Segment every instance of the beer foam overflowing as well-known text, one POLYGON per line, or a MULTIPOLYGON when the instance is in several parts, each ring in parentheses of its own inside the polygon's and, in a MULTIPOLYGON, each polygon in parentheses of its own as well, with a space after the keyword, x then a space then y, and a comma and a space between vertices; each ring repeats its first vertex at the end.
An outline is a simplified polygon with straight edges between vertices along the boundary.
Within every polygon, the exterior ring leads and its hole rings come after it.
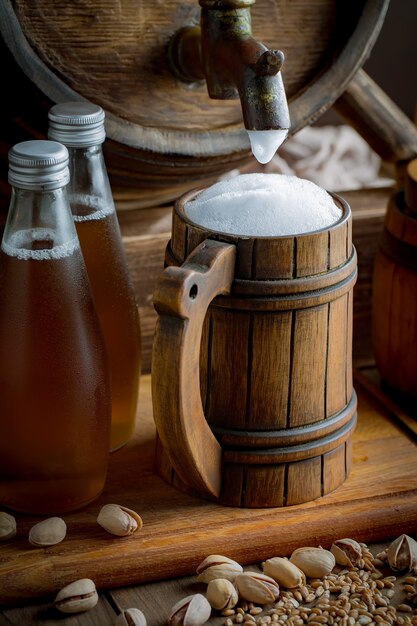
POLYGON ((221 181, 204 190, 185 205, 185 213, 194 223, 213 231, 242 236, 281 236, 307 233, 325 228, 337 222, 342 217, 342 210, 335 203, 329 193, 311 181, 294 176, 275 174, 254 173, 239 175, 231 179, 221 181))
POLYGON ((7 243, 4 237, 1 246, 4 253, 20 260, 38 260, 42 261, 51 260, 55 260, 67 257, 73 254, 75 250, 79 248, 79 242, 77 236, 63 244, 54 245, 54 239, 55 235, 53 231, 43 228, 37 229, 33 229, 17 231, 9 235, 7 243), (52 246, 38 249, 33 249, 36 244, 42 245, 47 242, 52 246))
POLYGON ((113 205, 103 205, 99 198, 80 194, 71 194, 70 199, 74 222, 97 221, 105 218, 113 213, 114 209, 113 205))

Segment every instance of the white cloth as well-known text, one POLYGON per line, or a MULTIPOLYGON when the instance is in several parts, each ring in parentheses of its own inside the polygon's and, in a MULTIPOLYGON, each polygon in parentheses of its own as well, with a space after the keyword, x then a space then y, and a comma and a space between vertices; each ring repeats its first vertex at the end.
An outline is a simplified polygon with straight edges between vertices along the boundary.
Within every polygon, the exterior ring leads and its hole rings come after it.
POLYGON ((258 164, 255 160, 252 164, 240 170, 235 170, 222 178, 226 178, 240 173, 259 172, 295 175, 309 180, 329 191, 346 191, 364 188, 386 186, 391 185, 393 181, 380 175, 381 159, 371 148, 367 142, 349 125, 329 126, 307 126, 285 141, 283 145, 269 163, 265 165, 258 164))

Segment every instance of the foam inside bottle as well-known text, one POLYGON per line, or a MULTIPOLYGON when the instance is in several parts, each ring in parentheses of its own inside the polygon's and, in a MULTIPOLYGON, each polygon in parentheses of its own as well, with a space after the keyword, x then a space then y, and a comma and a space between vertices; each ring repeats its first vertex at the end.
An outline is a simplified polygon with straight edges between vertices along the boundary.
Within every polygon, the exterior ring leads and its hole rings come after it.
POLYGON ((3 239, 1 246, 4 253, 20 260, 36 260, 40 261, 55 260, 67 257, 73 254, 75 250, 79 248, 78 238, 74 238, 63 243, 57 243, 55 231, 44 228, 34 228, 32 229, 16 231, 9 236, 7 240, 3 239), (39 244, 39 248, 35 247, 39 244))
POLYGON ((195 199, 188 201, 185 206, 185 213, 193 222, 211 231, 243 236, 283 236, 311 232, 329 227, 341 218, 342 211, 327 191, 310 181, 298 177, 278 174, 251 173, 239 175, 233 178, 218 182, 198 194, 195 199))

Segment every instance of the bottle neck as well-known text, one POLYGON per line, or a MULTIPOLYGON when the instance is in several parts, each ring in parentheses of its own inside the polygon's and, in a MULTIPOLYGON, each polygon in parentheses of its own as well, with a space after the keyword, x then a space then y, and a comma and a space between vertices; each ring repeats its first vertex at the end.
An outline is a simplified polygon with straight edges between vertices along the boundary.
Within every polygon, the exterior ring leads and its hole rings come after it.
POLYGON ((71 254, 79 245, 70 209, 66 187, 46 191, 42 190, 27 190, 12 186, 10 204, 1 246, 5 253, 24 259, 44 259, 57 258, 71 254))
POLYGON ((84 219, 90 219, 94 216, 100 217, 105 214, 114 212, 115 208, 101 144, 87 147, 68 147, 70 176, 69 191, 69 198, 72 212, 75 220, 80 222, 84 219))

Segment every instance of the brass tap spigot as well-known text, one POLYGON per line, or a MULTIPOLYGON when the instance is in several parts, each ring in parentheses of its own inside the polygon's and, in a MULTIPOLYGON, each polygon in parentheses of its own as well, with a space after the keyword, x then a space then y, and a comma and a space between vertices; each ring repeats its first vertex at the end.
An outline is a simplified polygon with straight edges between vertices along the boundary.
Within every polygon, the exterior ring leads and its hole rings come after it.
POLYGON ((289 130, 290 122, 287 100, 280 70, 284 60, 284 54, 277 50, 270 50, 252 37, 250 8, 256 0, 199 0, 202 8, 200 26, 184 27, 173 36, 169 48, 169 59, 171 68, 180 79, 191 82, 206 79, 209 96, 214 99, 232 99, 240 97, 244 124, 247 130, 289 130))

